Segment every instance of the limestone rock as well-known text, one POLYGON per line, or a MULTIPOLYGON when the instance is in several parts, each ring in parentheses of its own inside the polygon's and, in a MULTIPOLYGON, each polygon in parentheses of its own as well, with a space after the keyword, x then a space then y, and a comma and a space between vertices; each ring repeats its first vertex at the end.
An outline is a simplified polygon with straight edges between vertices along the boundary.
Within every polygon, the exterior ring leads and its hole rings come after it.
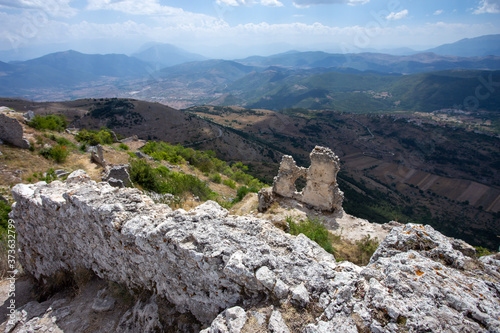
POLYGON ((373 256, 368 266, 362 268, 348 262, 337 263, 334 257, 303 235, 291 236, 274 227, 270 222, 247 216, 231 216, 215 202, 207 202, 188 212, 181 210, 172 211, 168 206, 156 203, 136 189, 129 188, 119 189, 92 181, 81 170, 71 174, 66 182, 39 183, 30 185, 18 184, 12 190, 15 201, 10 217, 15 220, 20 249, 19 260, 25 270, 38 279, 50 277, 59 271, 74 271, 79 268, 89 269, 102 278, 120 283, 136 290, 146 290, 153 294, 152 299, 139 305, 121 320, 124 332, 161 330, 160 309, 157 299, 165 299, 170 305, 165 309, 195 317, 207 329, 203 332, 244 332, 246 325, 264 330, 287 331, 279 319, 280 313, 291 331, 318 332, 343 331, 408 332, 500 332, 500 292, 499 259, 496 255, 479 259, 468 256, 468 247, 445 236, 428 226, 410 224, 393 228, 373 256), (306 322, 293 314, 298 312, 311 319, 306 322))
POLYGON ((280 312, 276 310, 274 311, 273 311, 269 320, 268 330, 272 333, 290 333, 290 331, 288 327, 284 321, 280 312))
POLYGON ((270 207, 274 200, 274 198, 273 193, 271 188, 262 188, 258 193, 258 211, 260 212, 264 212, 270 207))
POLYGON ((115 165, 106 167, 106 173, 102 180, 107 182, 111 185, 115 187, 128 187, 132 186, 132 182, 130 178, 129 170, 130 166, 128 165, 115 165))
POLYGON ((31 146, 27 139, 24 138, 24 131, 23 127, 20 122, 16 119, 8 116, 0 112, 0 139, 13 145, 20 148, 27 149, 31 146))
POLYGON ((95 163, 102 167, 106 167, 106 162, 104 158, 103 151, 103 147, 99 144, 96 146, 94 146, 90 147, 91 158, 91 162, 95 163))
POLYGON ((35 113, 31 110, 29 110, 29 111, 23 114, 23 117, 28 121, 30 121, 34 119, 35 117, 35 113))

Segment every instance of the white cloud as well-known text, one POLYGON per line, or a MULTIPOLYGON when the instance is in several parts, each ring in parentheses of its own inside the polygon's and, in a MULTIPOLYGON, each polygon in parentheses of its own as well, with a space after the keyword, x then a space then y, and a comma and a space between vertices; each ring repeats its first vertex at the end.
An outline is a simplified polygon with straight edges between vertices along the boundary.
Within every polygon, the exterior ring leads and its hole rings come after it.
POLYGON ((444 11, 440 9, 441 10, 437 10, 432 14, 435 15, 438 16, 436 15, 441 15, 444 11))
POLYGON ((472 12, 475 14, 479 14, 488 13, 495 14, 500 13, 500 0, 481 0, 479 4, 479 8, 478 8, 472 12))
POLYGON ((294 0, 293 4, 294 4, 295 7, 300 8, 307 8, 313 5, 320 5, 341 4, 345 4, 354 6, 355 5, 360 5, 368 3, 371 0, 294 0))
POLYGON ((119 11, 130 14, 145 15, 178 15, 183 14, 184 11, 180 8, 171 7, 167 6, 162 6, 158 0, 145 0, 141 1, 129 0, 121 0, 117 1, 105 0, 88 0, 87 10, 112 10, 119 11))
POLYGON ((276 7, 282 7, 283 5, 284 4, 277 0, 261 0, 261 5, 265 6, 276 7))
POLYGON ((224 5, 236 7, 237 6, 251 6, 255 4, 260 4, 264 6, 275 7, 282 7, 283 3, 278 0, 226 0, 217 0, 217 4, 220 5, 224 5))
POLYGON ((404 18, 407 17, 408 13, 408 11, 409 10, 405 9, 401 11, 396 13, 394 12, 392 12, 388 15, 386 17, 387 20, 399 20, 404 18))
POLYGON ((46 15, 50 16, 59 17, 69 17, 73 16, 77 13, 76 9, 71 7, 69 4, 72 0, 2 0, 0 3, 0 8, 10 8, 26 10, 36 10, 41 12, 46 15))

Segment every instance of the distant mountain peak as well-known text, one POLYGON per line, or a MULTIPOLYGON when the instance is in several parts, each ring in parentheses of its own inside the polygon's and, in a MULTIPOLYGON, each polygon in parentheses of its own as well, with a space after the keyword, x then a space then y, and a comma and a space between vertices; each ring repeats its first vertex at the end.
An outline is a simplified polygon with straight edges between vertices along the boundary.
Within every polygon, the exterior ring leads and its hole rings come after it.
POLYGON ((149 46, 144 48, 144 46, 137 52, 131 55, 134 57, 149 63, 158 68, 168 67, 188 62, 206 60, 206 57, 201 55, 189 52, 174 45, 170 44, 155 43, 153 44, 148 43, 149 46))

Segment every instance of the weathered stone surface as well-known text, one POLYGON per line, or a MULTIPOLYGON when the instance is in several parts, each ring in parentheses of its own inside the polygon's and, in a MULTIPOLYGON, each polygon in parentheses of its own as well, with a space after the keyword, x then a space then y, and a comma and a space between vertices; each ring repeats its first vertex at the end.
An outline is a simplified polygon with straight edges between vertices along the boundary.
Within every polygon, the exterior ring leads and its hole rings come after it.
POLYGON ((307 182, 305 187, 302 192, 302 196, 301 201, 305 203, 323 210, 330 211, 339 211, 342 209, 343 193, 338 186, 336 177, 340 169, 340 159, 328 148, 316 146, 310 155, 311 164, 307 171, 307 182))
POLYGON ((106 167, 106 173, 102 180, 107 182, 111 185, 115 187, 128 187, 132 186, 132 182, 130 178, 129 170, 130 166, 128 165, 115 165, 106 167))
POLYGON ((103 149, 103 147, 99 144, 96 146, 94 146, 90 147, 91 158, 91 162, 98 164, 99 166, 106 167, 106 162, 104 158, 103 149))
POLYGON ((288 155, 283 156, 278 174, 274 179, 272 193, 268 189, 264 189, 259 192, 259 211, 263 212, 270 207, 271 203, 275 200, 275 196, 294 199, 320 210, 332 212, 339 212, 342 210, 343 192, 339 189, 336 178, 337 174, 340 169, 340 159, 328 148, 316 146, 310 155, 311 163, 309 168, 298 167, 292 157, 288 155), (296 191, 295 183, 300 176, 306 177, 306 185, 302 192, 296 191))
POLYGON ((0 139, 13 145, 25 149, 29 149, 30 145, 27 139, 24 138, 24 132, 23 127, 20 122, 16 119, 8 116, 0 112, 0 139))
POLYGON ((31 110, 29 110, 29 111, 23 114, 23 117, 28 121, 30 121, 34 119, 35 117, 35 113, 31 110))
MULTIPOLYGON (((348 262, 337 263, 333 257, 303 235, 291 236, 272 226, 270 222, 249 217, 233 216, 214 202, 207 202, 188 212, 154 204, 151 199, 134 189, 116 189, 105 183, 94 183, 83 172, 74 172, 65 183, 57 181, 48 184, 18 185, 13 188, 15 203, 11 216, 16 222, 20 248, 19 259, 25 270, 38 278, 51 275, 60 270, 73 271, 80 267, 91 269, 100 277, 125 284, 130 287, 148 290, 172 304, 177 312, 192 314, 207 327, 206 332, 245 331, 245 325, 272 330, 287 327, 292 331, 319 332, 343 331, 408 332, 500 332, 500 286, 498 257, 488 257, 479 261, 461 252, 469 253, 465 247, 442 235, 430 227, 411 224, 394 228, 376 251, 369 265, 363 268, 348 262), (306 322, 292 314, 299 312, 314 320, 306 322), (280 311, 282 324, 276 311, 280 311)), ((140 315, 128 325, 140 331, 147 318, 157 319, 140 315)))
POLYGON ((97 293, 97 297, 94 300, 92 306, 92 310, 97 313, 111 311, 114 307, 116 302, 114 298, 108 293, 107 289, 102 289, 97 293))
POLYGON ((288 155, 283 155, 278 174, 275 178, 273 184, 273 193, 285 197, 289 197, 297 199, 300 199, 300 193, 297 192, 295 185, 295 181, 301 176, 306 176, 307 169, 303 167, 298 167, 293 157, 288 155))
POLYGON ((272 193, 272 188, 263 188, 259 191, 258 196, 258 212, 262 212, 266 211, 270 207, 274 200, 273 191, 272 193))
POLYGON ((285 323, 280 312, 276 310, 274 311, 273 311, 269 320, 268 330, 272 333, 290 333, 290 331, 288 327, 285 323))
POLYGON ((66 183, 55 181, 49 184, 43 182, 33 185, 18 184, 12 191, 16 201, 12 215, 18 224, 19 243, 23 250, 19 259, 25 269, 36 277, 49 276, 60 270, 74 270, 78 267, 91 268, 99 277, 123 283, 131 287, 139 287, 155 291, 177 307, 178 312, 190 312, 202 322, 208 323, 223 310, 243 301, 252 303, 252 296, 257 300, 263 295, 272 293, 256 277, 254 272, 263 266, 282 272, 276 275, 286 284, 292 286, 309 279, 316 280, 326 274, 321 262, 328 259, 334 265, 334 259, 316 244, 305 237, 294 237, 283 233, 268 222, 253 218, 227 216, 228 212, 213 202, 208 202, 187 213, 181 210, 173 211, 167 206, 154 204, 152 200, 135 189, 116 189, 105 183, 94 183, 82 171, 71 173, 66 183), (314 267, 308 267, 308 263, 315 263, 314 267), (295 263, 301 263, 301 267, 295 267, 295 263), (288 246, 295 251, 287 252, 288 246))

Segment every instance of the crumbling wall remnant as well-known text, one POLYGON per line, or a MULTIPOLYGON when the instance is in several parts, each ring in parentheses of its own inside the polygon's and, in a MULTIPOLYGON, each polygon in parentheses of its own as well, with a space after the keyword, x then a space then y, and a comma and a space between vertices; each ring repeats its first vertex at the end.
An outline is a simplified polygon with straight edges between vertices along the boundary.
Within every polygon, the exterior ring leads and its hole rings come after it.
POLYGON ((316 146, 310 154, 311 166, 307 168, 297 166, 295 161, 292 156, 287 155, 283 156, 278 174, 274 179, 271 196, 268 190, 259 191, 259 211, 265 211, 270 205, 274 199, 274 196, 289 198, 302 202, 312 207, 325 211, 329 211, 333 212, 342 210, 343 192, 339 189, 336 178, 340 168, 340 161, 330 148, 316 146), (297 191, 295 184, 296 180, 301 176, 306 178, 306 186, 301 192, 297 191))

